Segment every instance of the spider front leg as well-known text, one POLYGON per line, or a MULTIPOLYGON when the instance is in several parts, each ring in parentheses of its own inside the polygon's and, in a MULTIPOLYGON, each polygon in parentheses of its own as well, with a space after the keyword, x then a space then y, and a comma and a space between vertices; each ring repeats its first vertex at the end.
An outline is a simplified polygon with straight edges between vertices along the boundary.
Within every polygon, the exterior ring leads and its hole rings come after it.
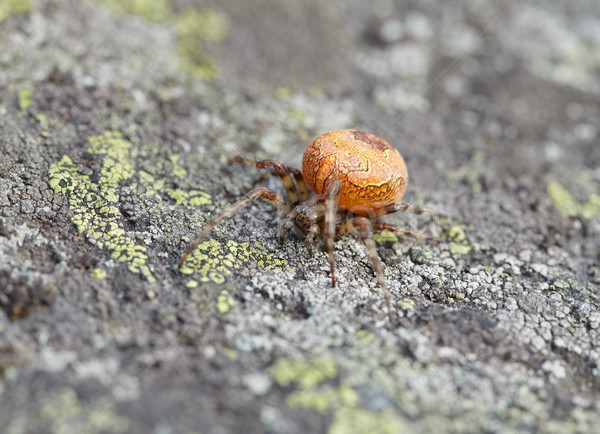
POLYGON ((241 209, 261 197, 272 203, 278 210, 287 215, 291 210, 290 206, 280 194, 264 187, 260 187, 248 192, 243 198, 223 209, 221 212, 211 219, 182 257, 177 266, 179 269, 190 254, 200 243, 205 236, 217 225, 224 220, 228 218, 241 209))
POLYGON ((319 225, 315 224, 310 227, 307 233, 305 241, 306 248, 310 256, 311 254, 312 256, 312 246, 314 242, 315 237, 321 232, 321 229, 319 225))
MULTIPOLYGON (((373 265, 374 270, 383 292, 384 298, 386 303, 387 313, 391 322, 392 316, 389 296, 385 282, 381 262, 376 248, 376 244, 373 237, 373 225, 369 218, 363 217, 353 217, 345 222, 338 230, 338 234, 341 235, 356 229, 361 229, 364 242, 373 265)), ((372 223, 378 223, 377 221, 372 223)))
MULTIPOLYGON (((236 156, 231 161, 262 169, 267 168, 273 168, 274 173, 279 176, 286 190, 292 206, 297 205, 300 201, 300 196, 305 201, 309 195, 302 173, 297 169, 287 167, 280 161, 270 159, 260 160, 254 160, 246 159, 240 156, 236 156), (293 175, 295 182, 291 179, 293 175)), ((259 178, 256 182, 259 182, 271 175, 266 175, 259 178)))
POLYGON ((332 282, 332 286, 335 287, 334 260, 333 250, 334 238, 336 234, 336 225, 338 205, 338 200, 341 183, 339 180, 333 180, 326 189, 325 218, 325 222, 324 235, 326 239, 328 250, 331 275, 332 282))

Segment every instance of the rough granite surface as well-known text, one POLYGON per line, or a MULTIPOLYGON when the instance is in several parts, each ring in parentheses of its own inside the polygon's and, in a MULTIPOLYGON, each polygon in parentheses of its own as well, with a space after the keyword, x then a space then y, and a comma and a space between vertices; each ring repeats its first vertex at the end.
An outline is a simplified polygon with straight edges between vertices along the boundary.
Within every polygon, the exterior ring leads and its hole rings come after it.
MULTIPOLYGON (((600 433, 600 1, 521 0, 379 1, 109 0, 0 0, 0 426, 5 433, 424 433, 439 432, 600 433), (269 203, 259 200, 214 229, 181 270, 174 266, 209 218, 247 192, 261 174, 254 168, 227 165, 233 154, 257 159, 273 157, 299 168, 304 147, 318 134, 339 128, 357 128, 378 134, 394 145, 406 159, 411 179, 406 201, 448 217, 391 215, 388 222, 439 238, 438 244, 381 233, 377 239, 392 303, 391 321, 361 236, 349 235, 335 241, 337 287, 331 288, 327 255, 322 245, 309 257, 302 237, 290 232, 282 245, 276 237, 283 218, 269 203)), ((284 194, 280 181, 273 176, 262 183, 284 194)))

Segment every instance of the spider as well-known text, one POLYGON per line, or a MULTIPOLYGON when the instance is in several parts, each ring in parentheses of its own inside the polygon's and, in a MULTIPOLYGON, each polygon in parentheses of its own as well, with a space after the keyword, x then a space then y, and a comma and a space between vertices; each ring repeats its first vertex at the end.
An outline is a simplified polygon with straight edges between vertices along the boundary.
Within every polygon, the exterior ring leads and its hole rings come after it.
POLYGON ((310 143, 304 154, 301 173, 298 169, 286 167, 282 162, 270 159, 256 161, 236 156, 232 161, 260 169, 271 168, 273 174, 279 176, 287 192, 289 201, 277 192, 264 187, 255 188, 238 201, 228 206, 210 220, 180 260, 178 268, 182 266, 188 256, 214 227, 257 199, 262 197, 271 203, 286 216, 278 233, 281 243, 292 223, 306 236, 305 242, 308 252, 312 255, 312 245, 317 235, 324 236, 327 246, 332 286, 335 286, 333 245, 334 239, 354 230, 360 229, 386 302, 387 313, 391 320, 390 300, 383 275, 383 271, 372 232, 385 230, 398 234, 433 241, 437 239, 397 228, 380 220, 379 217, 399 211, 406 211, 418 214, 434 215, 431 211, 416 208, 401 202, 406 190, 408 178, 406 165, 400 153, 387 142, 376 135, 356 130, 336 130, 320 135, 310 143), (315 193, 310 194, 308 187, 315 193))

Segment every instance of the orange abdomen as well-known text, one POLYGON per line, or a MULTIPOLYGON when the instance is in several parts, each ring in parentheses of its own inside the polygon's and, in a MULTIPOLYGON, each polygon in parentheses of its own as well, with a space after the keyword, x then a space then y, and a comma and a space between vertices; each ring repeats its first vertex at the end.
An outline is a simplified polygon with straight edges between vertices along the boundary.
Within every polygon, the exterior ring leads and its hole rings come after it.
POLYGON ((338 205, 358 215, 366 216, 372 211, 394 203, 400 202, 405 194, 408 178, 406 165, 400 153, 387 142, 376 135, 356 130, 336 130, 324 134, 314 139, 304 153, 302 168, 304 178, 309 187, 317 194, 323 194, 332 180, 339 180, 341 184, 338 205))

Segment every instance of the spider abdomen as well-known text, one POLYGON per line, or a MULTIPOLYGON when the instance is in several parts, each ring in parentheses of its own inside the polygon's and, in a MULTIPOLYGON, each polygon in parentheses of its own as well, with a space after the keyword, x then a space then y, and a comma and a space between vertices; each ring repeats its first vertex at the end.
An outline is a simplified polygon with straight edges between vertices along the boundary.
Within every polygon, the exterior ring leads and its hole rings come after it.
POLYGON ((302 168, 304 178, 309 187, 317 194, 324 194, 332 181, 337 180, 341 182, 338 201, 339 206, 355 214, 366 216, 376 210, 391 204, 400 202, 406 190, 408 178, 406 165, 400 153, 387 142, 376 135, 356 130, 336 130, 324 134, 314 139, 304 153, 302 168))

